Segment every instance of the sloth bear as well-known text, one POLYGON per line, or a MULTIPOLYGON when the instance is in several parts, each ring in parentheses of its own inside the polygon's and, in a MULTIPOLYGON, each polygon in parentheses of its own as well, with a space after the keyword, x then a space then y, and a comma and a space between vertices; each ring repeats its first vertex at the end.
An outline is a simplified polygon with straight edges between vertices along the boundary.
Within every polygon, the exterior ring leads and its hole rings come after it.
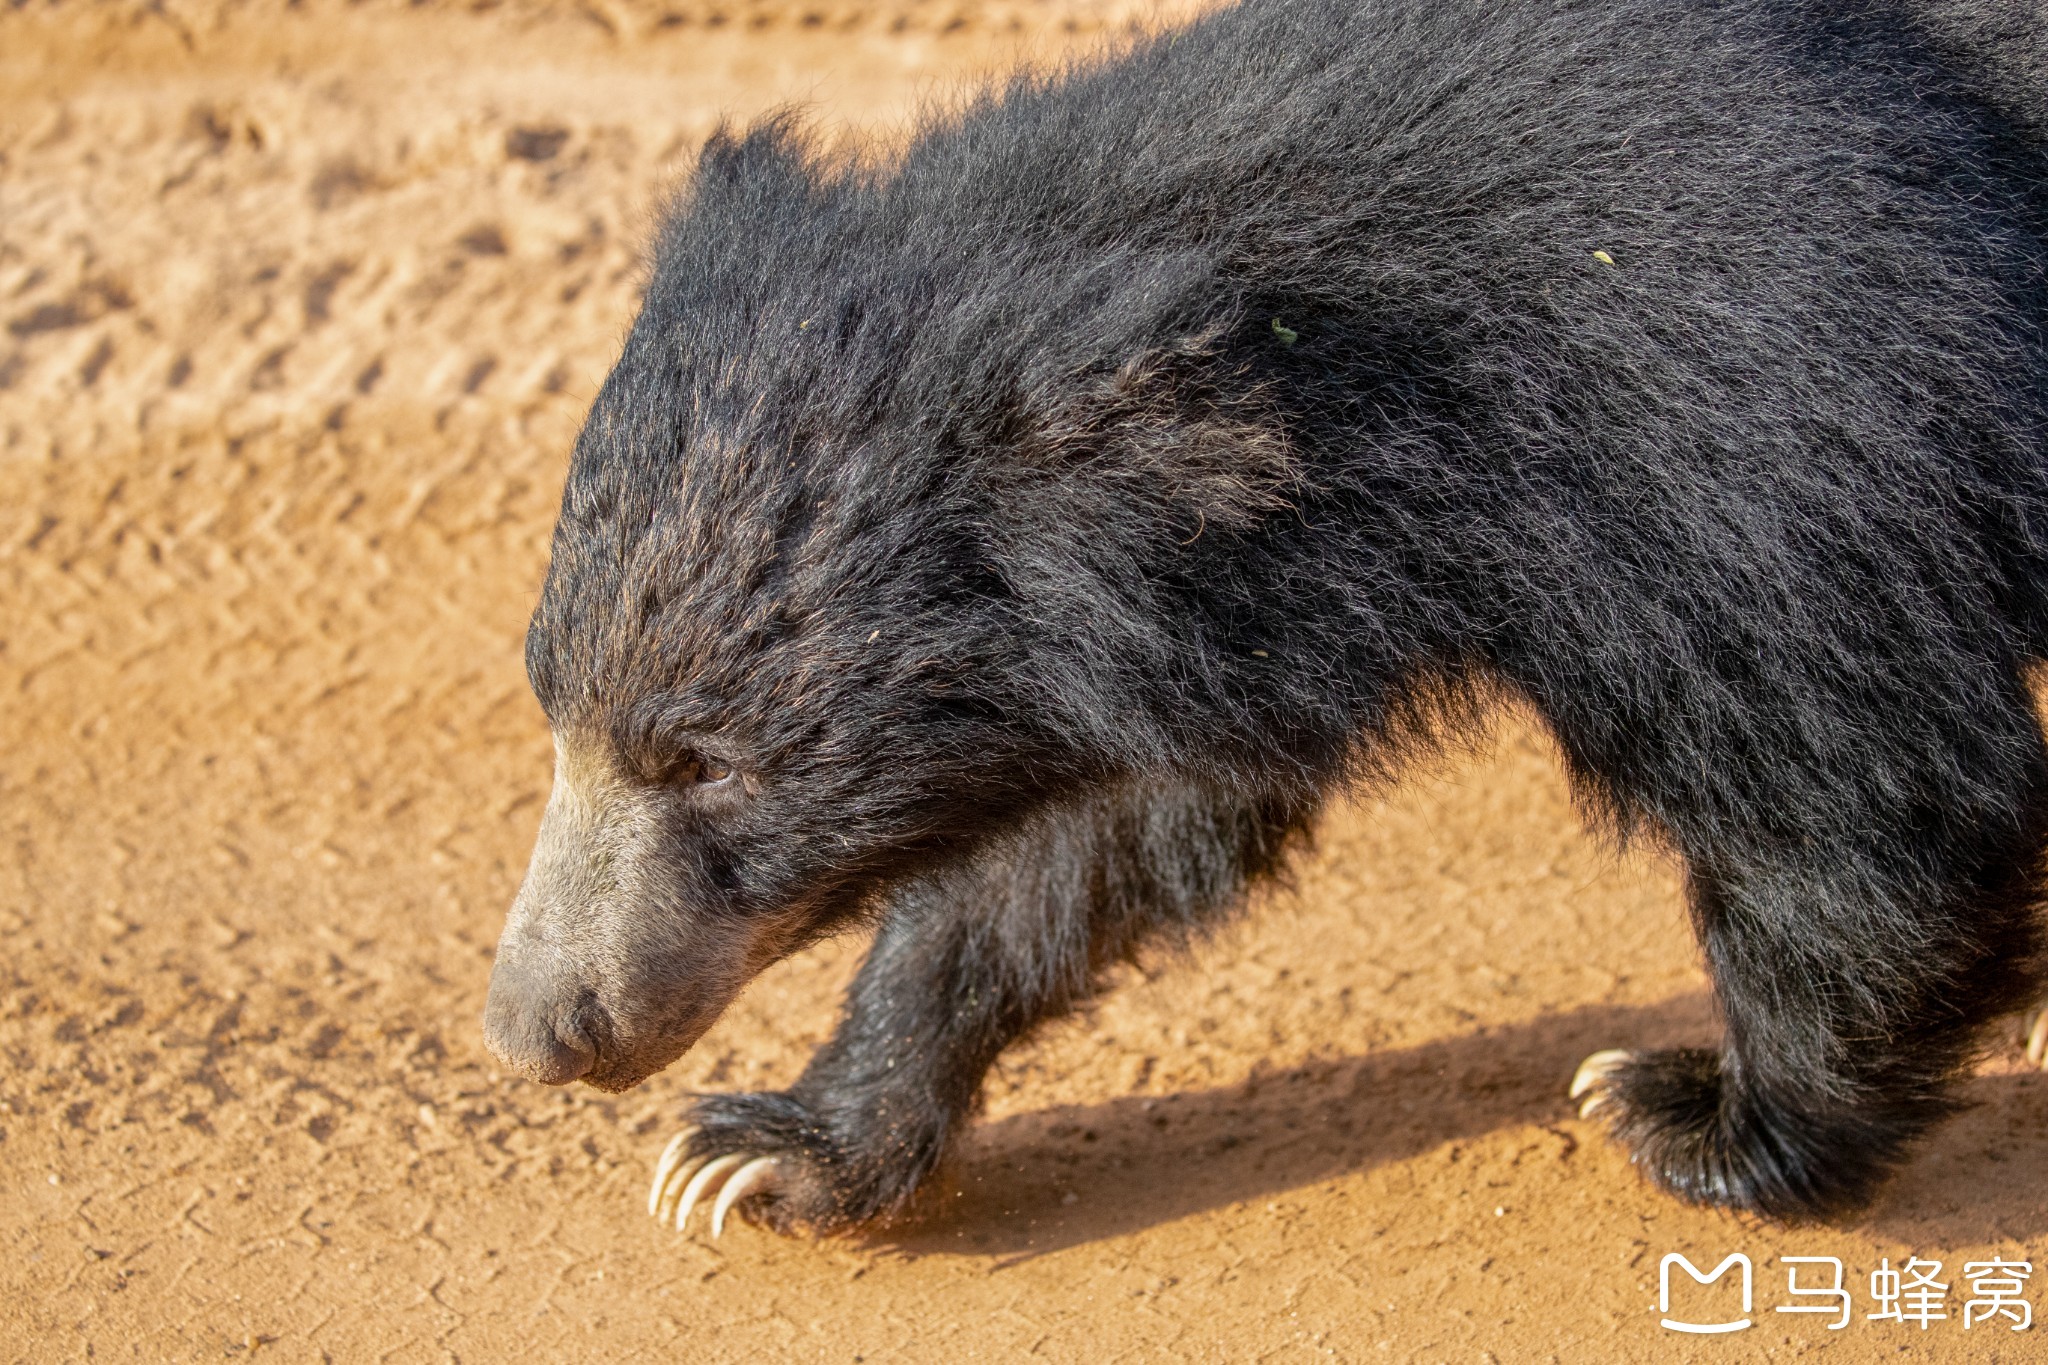
POLYGON ((758 971, 801 945, 859 922, 876 932, 835 1034, 788 1091, 703 1097, 660 1164, 650 1205, 679 1224, 700 1199, 778 1228, 845 1229, 900 1210, 940 1157, 1001 1050, 1092 996, 1121 959, 1200 936, 1282 866, 1329 798, 1514 695, 1552 727, 1588 817, 1678 853, 1726 1030, 1717 1049, 1600 1054, 1576 1082, 1647 1175, 1680 1197, 1795 1221, 1854 1210, 1940 1117, 1988 1022, 2037 988, 2048 762, 2027 675, 2048 647, 2048 27, 2018 0, 1248 0, 1118 54, 988 90, 885 157, 826 155, 788 115, 712 139, 661 226, 640 313, 576 445, 526 663, 557 743, 556 785, 494 966, 484 1026, 499 1058, 537 1081, 628 1088, 685 1052, 758 971))

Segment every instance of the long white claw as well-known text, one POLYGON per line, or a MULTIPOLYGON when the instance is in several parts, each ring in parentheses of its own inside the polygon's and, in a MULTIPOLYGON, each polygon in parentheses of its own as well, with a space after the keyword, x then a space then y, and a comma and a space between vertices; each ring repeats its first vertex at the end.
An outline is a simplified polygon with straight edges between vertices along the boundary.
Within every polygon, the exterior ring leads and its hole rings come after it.
POLYGON ((709 1158, 702 1156, 687 1158, 678 1164, 668 1177, 655 1211, 656 1221, 667 1222, 672 1214, 689 1180, 699 1171, 709 1158))
POLYGON ((684 1191, 675 1213, 674 1226, 680 1231, 685 1227, 689 1213, 711 1184, 747 1159, 741 1154, 729 1154, 715 1158, 698 1170, 684 1191))
POLYGON ((1569 1099, 1584 1099, 1579 1108, 1580 1118, 1588 1118, 1608 1100, 1607 1094, 1600 1088, 1608 1077, 1631 1060, 1632 1055, 1628 1050, 1610 1049, 1595 1053, 1584 1060, 1576 1071, 1568 1091, 1569 1099))
POLYGON ((2038 1066, 2048 1067, 2048 1008, 2043 1008, 2033 1019, 2026 1046, 2026 1054, 2028 1061, 2038 1066))
POLYGON ((682 1160, 684 1148, 696 1130, 692 1127, 684 1127, 666 1146, 657 1162, 648 1198, 648 1213, 657 1217, 660 1202, 670 1177, 682 1160))
POLYGON ((713 1239, 720 1237, 727 1213, 742 1198, 759 1187, 765 1186, 773 1181, 777 1164, 776 1157, 756 1157, 739 1168, 723 1185, 713 1206, 711 1222, 713 1239))

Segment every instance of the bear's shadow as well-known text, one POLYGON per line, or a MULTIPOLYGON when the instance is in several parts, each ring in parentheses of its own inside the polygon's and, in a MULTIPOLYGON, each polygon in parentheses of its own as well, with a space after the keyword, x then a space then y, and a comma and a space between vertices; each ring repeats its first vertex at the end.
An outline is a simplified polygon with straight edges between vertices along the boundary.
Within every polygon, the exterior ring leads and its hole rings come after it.
MULTIPOLYGON (((1137 1231, 1209 1210, 1262 1199, 1512 1127, 1537 1127, 1556 1154, 1584 1165, 1583 1178, 1612 1182, 1627 1169, 1617 1160, 1603 1170, 1586 1161, 1582 1144, 1606 1142, 1595 1127, 1577 1122, 1563 1089, 1581 1058, 1603 1047, 1696 1044, 1716 1035, 1709 1000, 1702 994, 1645 1006, 1592 1006, 1417 1046, 1310 1062, 1211 1090, 1052 1108, 978 1124, 966 1135, 948 1168, 909 1218, 881 1237, 875 1246, 909 1256, 959 1254, 1023 1258, 1137 1231)), ((2048 1191, 2028 1177, 2048 1166, 2048 1078, 2006 1066, 1969 1083, 1974 1108, 1939 1130, 1857 1226, 1874 1235, 1925 1246, 2024 1240, 2048 1230, 2048 1191)), ((1637 1185, 1646 1203, 1665 1197, 1637 1185)))

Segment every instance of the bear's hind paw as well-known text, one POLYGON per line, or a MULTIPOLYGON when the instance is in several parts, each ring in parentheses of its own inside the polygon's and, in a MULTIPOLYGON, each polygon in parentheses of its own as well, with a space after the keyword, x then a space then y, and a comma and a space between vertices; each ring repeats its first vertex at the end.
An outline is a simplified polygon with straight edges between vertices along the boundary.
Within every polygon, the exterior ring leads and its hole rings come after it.
POLYGON ((779 1158, 735 1153, 707 1157, 687 1155, 698 1129, 693 1126, 684 1128, 671 1141, 658 1160, 649 1196, 648 1212, 660 1222, 672 1222, 679 1231, 685 1228, 689 1215, 698 1202, 717 1191, 711 1209, 711 1227, 713 1238, 721 1236, 726 1216, 740 1200, 750 1195, 765 1194, 774 1190, 778 1172, 779 1158))
POLYGON ((1608 1049, 1588 1056, 1579 1066, 1569 1087, 1568 1098, 1580 1101, 1579 1116, 1588 1119, 1611 1098, 1605 1084, 1614 1074, 1633 1060, 1634 1054, 1624 1049, 1608 1049))
POLYGON ((2048 1069, 2048 1001, 2044 1001, 2022 1018, 2025 1055, 2028 1062, 2043 1069, 2048 1069))
POLYGON ((1947 1109, 1939 1086, 1908 1077, 1881 1084, 1867 1081, 1832 1097, 1817 1087, 1783 1089, 1731 1086, 1718 1051, 1690 1049, 1597 1052, 1582 1063, 1570 1089, 1582 1116, 1598 1120, 1630 1153, 1632 1163, 1650 1180, 1688 1202, 1744 1211, 1785 1223, 1826 1222, 1865 1206, 1918 1133, 1947 1109))

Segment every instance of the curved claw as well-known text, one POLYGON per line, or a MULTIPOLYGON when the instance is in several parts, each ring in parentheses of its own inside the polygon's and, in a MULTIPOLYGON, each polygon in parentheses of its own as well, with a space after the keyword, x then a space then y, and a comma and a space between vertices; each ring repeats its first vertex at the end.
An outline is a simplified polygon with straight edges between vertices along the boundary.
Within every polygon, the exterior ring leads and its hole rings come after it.
POLYGON ((721 1236, 726 1215, 739 1200, 749 1194, 771 1186, 776 1179, 777 1158, 764 1156, 752 1159, 735 1171, 722 1187, 713 1206, 711 1218, 712 1235, 715 1239, 721 1236))
POLYGON ((658 1221, 665 1222, 671 1217, 687 1184, 709 1159, 705 1156, 693 1156, 678 1163, 668 1177, 656 1207, 654 1215, 658 1221))
POLYGON ((683 1192, 674 1217, 674 1225, 680 1231, 685 1227, 689 1214, 697 1202, 713 1183, 747 1160, 743 1154, 728 1154, 713 1159, 698 1169, 683 1192))
POLYGON ((648 1197, 648 1211, 650 1215, 659 1217, 659 1207, 671 1177, 683 1161, 683 1152, 689 1140, 697 1130, 692 1126, 686 1126, 671 1139, 657 1161, 648 1197))
POLYGON ((2026 1044, 2026 1058, 2036 1066, 2048 1067, 2048 1008, 2043 1008, 2032 1020, 2026 1044))
POLYGON ((1592 1054, 1581 1063, 1574 1076, 1568 1091, 1568 1099, 1583 1099, 1579 1109, 1579 1117, 1590 1118, 1610 1098, 1602 1087, 1607 1079, 1615 1072, 1632 1060, 1633 1053, 1623 1049, 1609 1049, 1592 1054))

